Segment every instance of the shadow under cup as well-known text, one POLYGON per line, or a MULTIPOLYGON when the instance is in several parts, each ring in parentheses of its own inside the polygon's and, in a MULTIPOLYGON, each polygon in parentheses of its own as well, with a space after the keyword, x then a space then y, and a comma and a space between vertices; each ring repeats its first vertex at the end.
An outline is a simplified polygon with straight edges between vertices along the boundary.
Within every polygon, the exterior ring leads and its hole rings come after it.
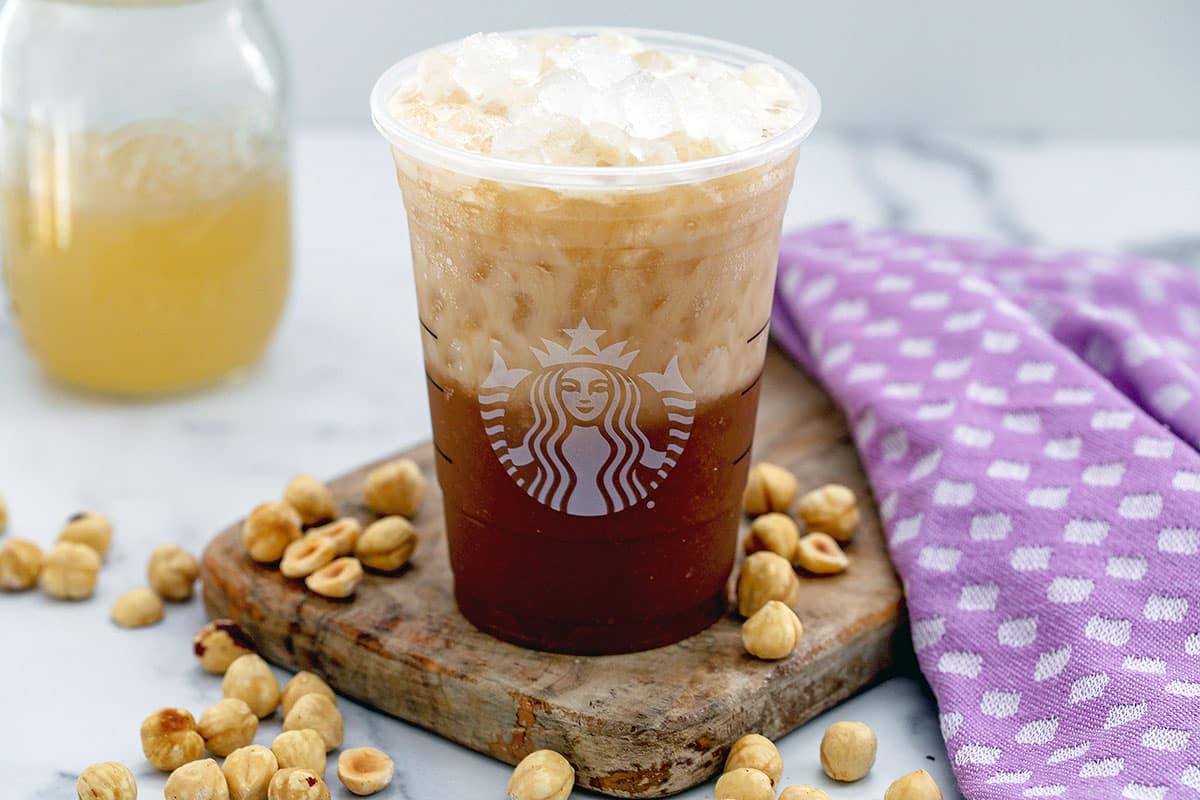
MULTIPOLYGON (((741 496, 749 465, 782 221, 800 143, 815 123, 815 107, 800 125, 744 153, 663 167, 599 168, 518 164, 449 148, 416 135, 386 115, 386 100, 411 70, 410 59, 385 74, 372 97, 376 123, 391 141, 408 217, 440 485, 458 608, 475 626, 502 639, 540 649, 583 654, 629 652, 676 642, 711 625, 727 611, 726 584, 735 559, 741 496)), ((764 55, 675 34, 654 34, 677 44, 723 48, 743 59, 778 64, 764 55)), ((780 69, 814 102, 816 92, 791 68, 780 69)))

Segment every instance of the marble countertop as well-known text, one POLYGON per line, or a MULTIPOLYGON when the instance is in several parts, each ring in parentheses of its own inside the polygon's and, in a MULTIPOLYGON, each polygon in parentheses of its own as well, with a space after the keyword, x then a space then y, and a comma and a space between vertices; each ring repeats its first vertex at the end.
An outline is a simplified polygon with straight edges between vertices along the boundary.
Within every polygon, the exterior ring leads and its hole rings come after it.
MULTIPOLYGON (((0 797, 31 800, 72 798, 76 776, 90 762, 120 759, 135 769, 144 798, 158 797, 164 781, 141 756, 137 727, 146 713, 165 705, 188 707, 197 715, 220 696, 220 681, 201 672, 190 652, 190 636, 206 619, 199 601, 169 607, 163 624, 137 631, 118 630, 107 618, 111 603, 123 590, 144 584, 145 559, 156 544, 179 543, 199 553, 209 537, 254 504, 278 495, 286 478, 300 469, 330 476, 427 437, 429 430, 404 216, 387 149, 370 131, 305 132, 296 144, 296 280, 287 317, 264 365, 237 385, 152 404, 120 403, 76 396, 46 383, 22 348, 12 318, 0 310, 0 488, 11 509, 10 533, 49 545, 65 516, 84 507, 104 511, 116 522, 116 540, 93 601, 77 604, 54 603, 38 592, 0 597, 0 797)), ((938 232, 1138 252, 1200 264, 1200 143, 965 139, 928 135, 824 134, 805 147, 787 220, 790 227, 838 218, 938 232)), ((878 800, 891 779, 913 769, 928 768, 949 798, 957 798, 932 702, 918 676, 903 671, 778 742, 787 766, 783 781, 824 785, 836 800, 878 800), (816 749, 825 726, 836 719, 861 719, 878 731, 881 751, 874 772, 859 784, 833 787, 820 773, 816 749)), ((381 797, 414 800, 502 798, 510 768, 400 722, 345 701, 347 746, 371 743, 396 759, 397 779, 381 797)), ((263 724, 257 740, 268 744, 278 730, 278 719, 263 724)), ((711 785, 680 795, 688 800, 711 797, 711 785)), ((329 770, 334 797, 350 798, 329 770)))

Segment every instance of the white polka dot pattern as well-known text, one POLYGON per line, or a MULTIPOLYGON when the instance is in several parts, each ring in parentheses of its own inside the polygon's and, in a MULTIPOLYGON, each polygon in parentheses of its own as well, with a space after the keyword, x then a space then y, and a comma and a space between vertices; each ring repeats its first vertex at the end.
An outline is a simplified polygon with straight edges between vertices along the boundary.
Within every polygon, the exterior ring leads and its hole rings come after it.
POLYGON ((1200 476, 1200 282, 1187 271, 1149 260, 1017 248, 897 233, 861 234, 846 225, 831 225, 787 238, 783 247, 773 331, 776 339, 820 377, 848 414, 880 508, 889 548, 906 587, 914 647, 940 705, 942 731, 964 796, 989 800, 1023 797, 1161 799, 1200 796, 1200 476))

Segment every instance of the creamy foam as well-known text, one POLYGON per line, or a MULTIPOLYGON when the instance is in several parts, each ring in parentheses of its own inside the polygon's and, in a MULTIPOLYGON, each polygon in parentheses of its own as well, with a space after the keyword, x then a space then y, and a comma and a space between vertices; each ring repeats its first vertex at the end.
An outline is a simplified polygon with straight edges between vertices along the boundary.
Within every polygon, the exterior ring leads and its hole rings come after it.
POLYGON ((766 63, 737 67, 691 53, 651 49, 629 35, 610 31, 587 37, 547 34, 518 38, 496 34, 475 34, 448 48, 423 57, 414 75, 391 97, 390 110, 402 124, 427 137, 457 148, 523 162, 560 165, 613 166, 670 164, 738 152, 762 143, 796 124, 806 112, 805 103, 785 77, 766 63))

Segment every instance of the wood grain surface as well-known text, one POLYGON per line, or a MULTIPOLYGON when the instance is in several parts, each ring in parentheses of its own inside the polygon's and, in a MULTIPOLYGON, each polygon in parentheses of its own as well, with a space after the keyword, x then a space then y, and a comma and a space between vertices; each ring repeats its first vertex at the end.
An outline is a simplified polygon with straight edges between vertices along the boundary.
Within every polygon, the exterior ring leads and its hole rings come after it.
MULTIPOLYGON (((329 601, 249 559, 240 539, 240 523, 218 535, 206 550, 202 566, 204 600, 211 616, 234 618, 254 636, 264 657, 284 667, 316 671, 341 693, 503 761, 514 764, 531 751, 546 747, 563 753, 576 768, 579 786, 619 797, 658 797, 677 793, 706 779, 721 766, 730 743, 749 731, 777 738, 870 683, 890 664, 902 606, 901 589, 886 554, 876 511, 844 420, 827 396, 774 348, 768 354, 753 456, 791 467, 804 490, 832 480, 850 485, 862 499, 862 528, 848 551, 853 562, 844 575, 803 580, 797 609, 805 630, 794 657, 778 662, 760 662, 743 653, 739 620, 731 614, 709 629, 678 644, 640 653, 597 657, 546 654, 503 643, 474 629, 455 609, 436 481, 415 521, 421 535, 412 567, 398 577, 368 575, 352 601, 329 601)), ((374 518, 360 496, 368 465, 331 482, 342 512, 366 522, 374 518)), ((407 453, 432 477, 432 450, 427 444, 407 453)))

